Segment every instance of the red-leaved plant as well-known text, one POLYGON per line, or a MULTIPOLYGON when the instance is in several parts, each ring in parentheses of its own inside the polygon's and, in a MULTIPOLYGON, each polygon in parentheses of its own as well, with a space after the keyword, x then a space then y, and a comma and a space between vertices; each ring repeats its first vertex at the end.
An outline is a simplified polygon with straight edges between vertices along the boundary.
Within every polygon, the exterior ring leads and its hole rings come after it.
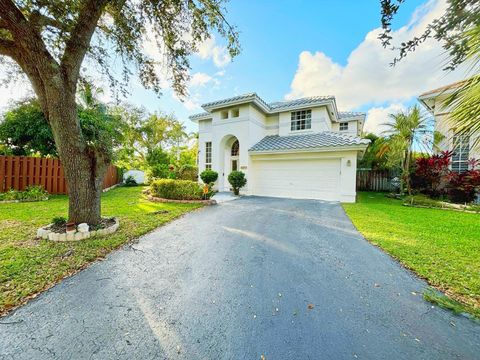
POLYGON ((462 173, 458 173, 452 172, 449 175, 449 182, 448 186, 449 190, 448 192, 450 200, 457 203, 467 203, 472 202, 475 198, 476 193, 480 192, 480 171, 478 168, 480 161, 475 159, 469 159, 469 170, 462 173))
POLYGON ((444 193, 449 177, 450 172, 449 168, 450 162, 453 152, 451 151, 444 151, 439 154, 435 154, 427 157, 423 157, 416 159, 416 166, 414 175, 412 177, 412 186, 423 193, 432 197, 438 197, 444 193))

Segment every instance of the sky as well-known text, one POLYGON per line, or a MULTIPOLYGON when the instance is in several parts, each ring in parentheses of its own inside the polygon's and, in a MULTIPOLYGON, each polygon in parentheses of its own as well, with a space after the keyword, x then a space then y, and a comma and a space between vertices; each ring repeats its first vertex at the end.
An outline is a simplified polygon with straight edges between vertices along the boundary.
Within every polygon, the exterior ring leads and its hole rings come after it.
MULTIPOLYGON (((189 96, 181 101, 169 87, 168 81, 164 82, 163 94, 160 98, 151 91, 143 89, 137 78, 132 78, 126 102, 145 107, 149 112, 158 111, 172 114, 185 123, 188 131, 197 131, 197 125, 188 120, 188 116, 203 111, 200 104, 245 93, 255 92, 267 102, 319 95, 335 95, 339 111, 362 111, 368 113, 364 130, 380 133, 389 113, 404 109, 416 102, 416 97, 421 93, 464 78, 467 74, 461 68, 451 73, 442 70, 448 60, 439 42, 431 38, 394 68, 389 65, 397 53, 382 47, 377 37, 380 32, 380 9, 379 0, 231 0, 227 5, 227 20, 238 27, 242 52, 232 60, 227 53, 224 40, 216 34, 200 46, 198 52, 191 57, 189 96)), ((393 23, 394 37, 398 42, 405 41, 423 32, 426 25, 442 14, 445 7, 445 0, 409 0, 403 4, 393 23)), ((31 91, 28 82, 19 82, 5 87, 0 87, 0 109, 5 109, 8 104, 31 91)), ((144 49, 152 56, 158 56, 158 51, 148 42, 144 49)), ((165 70, 159 67, 157 72, 161 73, 165 70)), ((0 67, 0 75, 5 70, 0 67)))

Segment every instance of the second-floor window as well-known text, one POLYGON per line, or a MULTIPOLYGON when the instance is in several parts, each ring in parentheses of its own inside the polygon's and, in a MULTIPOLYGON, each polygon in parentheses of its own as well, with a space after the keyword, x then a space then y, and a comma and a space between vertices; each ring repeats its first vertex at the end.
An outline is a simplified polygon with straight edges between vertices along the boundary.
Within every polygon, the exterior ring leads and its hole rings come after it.
POLYGON ((348 122, 342 122, 340 123, 339 124, 339 129, 340 131, 344 131, 348 130, 348 122))
POLYGON ((458 172, 460 173, 468 170, 468 164, 470 145, 469 147, 470 138, 467 136, 454 135, 453 140, 453 152, 451 165, 452 167, 452 171, 458 172))
POLYGON ((207 169, 211 169, 212 165, 212 143, 210 142, 206 142, 205 145, 205 168, 207 169))
POLYGON ((299 111, 291 112, 291 131, 304 130, 311 129, 311 110, 303 110, 299 111))

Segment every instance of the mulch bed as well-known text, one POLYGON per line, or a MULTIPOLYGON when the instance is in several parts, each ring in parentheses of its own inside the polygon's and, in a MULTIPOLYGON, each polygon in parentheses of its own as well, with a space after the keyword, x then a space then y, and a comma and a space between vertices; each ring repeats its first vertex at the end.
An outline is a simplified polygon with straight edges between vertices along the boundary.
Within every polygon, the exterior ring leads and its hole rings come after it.
MULTIPOLYGON (((102 218, 101 222, 99 224, 95 225, 90 225, 89 223, 89 230, 91 231, 108 228, 109 227, 114 225, 115 223, 115 219, 113 218, 102 218)), ((56 233, 66 233, 66 223, 57 225, 54 224, 50 225, 47 229, 52 231, 56 233)))

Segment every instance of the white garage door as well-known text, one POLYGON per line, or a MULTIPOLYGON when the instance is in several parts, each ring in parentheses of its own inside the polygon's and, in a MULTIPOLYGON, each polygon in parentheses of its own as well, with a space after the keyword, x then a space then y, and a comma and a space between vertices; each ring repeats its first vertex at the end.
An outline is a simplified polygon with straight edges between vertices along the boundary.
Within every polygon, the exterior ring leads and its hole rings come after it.
POLYGON ((322 159, 288 160, 283 159, 281 160, 263 160, 253 161, 254 169, 253 194, 263 196, 330 200, 340 200, 340 159, 322 159))

